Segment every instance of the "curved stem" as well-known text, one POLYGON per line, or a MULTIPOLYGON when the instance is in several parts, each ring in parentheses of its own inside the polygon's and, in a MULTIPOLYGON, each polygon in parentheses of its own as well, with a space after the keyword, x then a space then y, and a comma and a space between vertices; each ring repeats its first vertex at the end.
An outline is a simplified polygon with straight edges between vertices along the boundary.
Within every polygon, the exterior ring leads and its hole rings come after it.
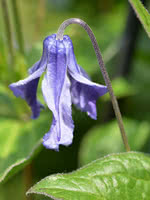
POLYGON ((63 22, 60 26, 58 30, 56 38, 58 39, 56 40, 63 40, 63 36, 65 28, 71 24, 78 24, 84 28, 88 34, 90 38, 96 54, 101 71, 107 87, 109 92, 113 107, 118 123, 120 130, 124 145, 126 149, 126 151, 130 151, 130 148, 128 142, 127 136, 125 132, 125 131, 121 114, 118 103, 113 91, 110 79, 105 67, 100 50, 98 44, 94 35, 91 29, 83 20, 76 18, 72 18, 63 22))

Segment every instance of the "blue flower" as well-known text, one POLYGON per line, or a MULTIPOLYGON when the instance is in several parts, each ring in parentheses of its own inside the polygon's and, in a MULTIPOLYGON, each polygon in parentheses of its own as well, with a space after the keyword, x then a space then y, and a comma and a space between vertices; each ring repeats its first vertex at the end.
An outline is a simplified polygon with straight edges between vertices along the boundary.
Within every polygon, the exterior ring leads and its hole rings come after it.
POLYGON ((54 34, 45 39, 43 43, 43 54, 40 60, 34 64, 32 68, 29 69, 29 75, 26 79, 13 83, 9 86, 12 91, 16 97, 20 97, 26 100, 32 111, 32 118, 36 118, 39 116, 41 108, 44 107, 37 100, 37 96, 36 96, 39 79, 43 72, 46 72, 43 79, 42 84, 42 90, 45 102, 53 114, 53 118, 51 127, 48 133, 46 133, 43 139, 43 144, 46 148, 58 150, 60 144, 67 146, 72 143, 73 135, 74 124, 72 118, 72 113, 71 108, 72 102, 78 108, 82 111, 86 112, 91 118, 96 119, 96 100, 107 92, 107 87, 102 85, 97 84, 92 82, 84 70, 77 64, 74 53, 72 42, 69 36, 65 35, 62 40, 56 40, 56 35, 54 34))

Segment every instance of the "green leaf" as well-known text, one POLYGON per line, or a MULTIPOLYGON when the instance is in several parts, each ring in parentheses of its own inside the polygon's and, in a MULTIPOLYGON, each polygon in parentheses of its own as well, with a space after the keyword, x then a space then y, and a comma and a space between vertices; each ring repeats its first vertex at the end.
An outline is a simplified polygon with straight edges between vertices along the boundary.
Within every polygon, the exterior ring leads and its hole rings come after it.
POLYGON ((149 13, 143 5, 140 0, 129 0, 130 3, 137 15, 137 16, 143 25, 145 30, 150 38, 150 15, 149 13))
POLYGON ((0 150, 0 182, 6 181, 6 180, 21 169, 32 160, 35 155, 41 150, 42 146, 41 144, 43 135, 48 131, 50 118, 46 115, 41 115, 39 119, 25 122, 17 120, 1 119, 0 120, 0 150))
POLYGON ((111 155, 95 161, 72 173, 68 174, 60 174, 49 176, 42 180, 31 188, 26 194, 42 194, 51 198, 61 200, 109 200, 115 199, 116 200, 126 199, 131 200, 136 200, 143 199, 148 200, 150 196, 150 157, 141 153, 129 152, 131 153, 124 153, 111 155))
MULTIPOLYGON (((112 153, 122 152, 125 151, 124 147, 118 126, 117 122, 115 119, 114 121, 101 125, 95 127, 90 130, 89 131, 84 137, 81 144, 79 154, 80 158, 79 156, 80 165, 84 165, 96 159, 109 154, 112 153)), ((131 149, 132 150, 137 151, 141 150, 150 136, 150 127, 148 122, 140 122, 132 119, 128 119, 124 118, 123 120, 131 149)))

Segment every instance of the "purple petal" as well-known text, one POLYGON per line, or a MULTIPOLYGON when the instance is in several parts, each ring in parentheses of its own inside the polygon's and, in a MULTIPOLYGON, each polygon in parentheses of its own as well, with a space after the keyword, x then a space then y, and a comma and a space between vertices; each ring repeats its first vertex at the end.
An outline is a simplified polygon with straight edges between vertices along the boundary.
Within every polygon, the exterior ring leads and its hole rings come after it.
POLYGON ((37 101, 37 95, 36 97, 38 82, 39 82, 39 78, 45 70, 46 68, 47 63, 47 59, 48 55, 47 56, 48 48, 52 45, 55 40, 56 35, 51 35, 46 38, 43 43, 43 54, 40 61, 36 62, 29 70, 29 74, 31 74, 26 79, 22 80, 19 81, 10 85, 9 87, 13 92, 16 97, 20 97, 26 100, 28 104, 31 108, 32 112, 32 118, 34 119, 38 117, 40 113, 41 108, 44 108, 44 106, 37 101))
POLYGON ((21 80, 15 83, 10 84, 9 88, 11 89, 16 97, 20 97, 19 96, 27 101, 28 105, 31 107, 32 113, 32 118, 34 119, 38 117, 40 113, 40 109, 44 106, 37 101, 36 93, 37 91, 38 81, 39 83, 39 78, 44 71, 46 66, 44 65, 27 78, 23 80, 21 80))
POLYGON ((47 72, 42 83, 42 89, 44 98, 49 108, 53 113, 53 119, 51 127, 49 132, 44 136, 43 140, 43 144, 46 148, 58 150, 60 144, 67 146, 71 144, 72 143, 73 133, 73 129, 74 127, 71 115, 71 103, 70 86, 70 82, 67 76, 66 54, 66 50, 63 44, 63 41, 62 41, 57 40, 55 45, 52 46, 49 50, 49 59, 47 67, 47 72))
POLYGON ((64 36, 64 40, 65 46, 67 50, 67 60, 68 70, 70 77, 71 83, 71 87, 72 101, 81 111, 85 111, 91 118, 96 119, 96 101, 100 96, 104 95, 108 91, 106 86, 94 83, 95 82, 92 82, 86 73, 81 67, 77 65, 75 57, 72 43, 69 37, 68 36, 64 36))
MULTIPOLYGON (((53 109, 53 119, 51 127, 49 132, 45 134, 45 135, 43 138, 43 144, 46 148, 51 149, 59 150, 59 145, 63 145, 67 146, 71 144, 72 143, 73 135, 73 131, 74 127, 71 115, 71 104, 70 87, 70 83, 68 78, 66 75, 66 79, 63 88, 62 94, 59 105, 59 110, 57 111, 56 109, 56 113, 53 109), (57 115, 57 118, 54 117, 57 115)), ((48 87, 48 84, 46 76, 43 81, 42 87, 43 93, 45 100, 47 103, 49 108, 52 108, 50 100, 51 99, 50 92, 51 89, 45 88, 48 87)))
POLYGON ((40 109, 44 107, 43 106, 39 101, 38 103, 36 94, 39 80, 39 78, 41 75, 45 70, 47 62, 46 51, 47 46, 44 46, 43 49, 44 50, 43 53, 41 60, 35 63, 32 68, 29 69, 30 76, 26 78, 26 79, 18 81, 18 82, 10 84, 9 88, 11 89, 16 97, 20 97, 26 100, 28 104, 31 108, 32 112, 32 118, 34 119, 38 117, 40 113, 40 109))

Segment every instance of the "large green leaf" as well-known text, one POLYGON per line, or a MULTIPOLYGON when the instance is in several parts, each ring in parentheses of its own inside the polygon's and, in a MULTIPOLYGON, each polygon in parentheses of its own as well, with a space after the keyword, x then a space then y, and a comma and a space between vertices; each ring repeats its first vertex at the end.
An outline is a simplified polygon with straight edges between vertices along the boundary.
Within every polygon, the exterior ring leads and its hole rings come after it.
MULTIPOLYGON (((80 165, 84 165, 96 159, 109 154, 112 153, 122 152, 125 151, 124 147, 118 126, 117 122, 115 119, 114 121, 107 123, 103 125, 99 125, 91 129, 84 137, 81 144, 79 154, 80 165)), ((143 147, 150 136, 150 128, 149 123, 145 122, 141 122, 131 119, 124 118, 123 120, 124 122, 125 128, 128 138, 131 149, 135 151, 139 151, 143 147)))
POLYGON ((26 194, 42 194, 49 197, 53 199, 74 200, 119 200, 123 199, 134 200, 138 200, 142 199, 149 200, 150 198, 150 157, 141 153, 129 152, 131 153, 124 153, 111 155, 95 161, 72 173, 68 174, 60 174, 49 176, 42 180, 31 188, 26 194))
POLYGON ((137 16, 143 25, 145 29, 145 30, 150 38, 150 15, 149 13, 143 5, 140 0, 129 0, 129 1, 131 4, 135 12, 136 12, 137 16))
POLYGON ((41 116, 39 119, 26 122, 24 122, 17 120, 0 119, 0 151, 0 182, 7 180, 8 178, 21 169, 28 163, 29 163, 36 154, 38 152, 39 152, 42 147, 41 142, 42 144, 42 138, 44 134, 48 131, 50 118, 46 115, 41 116))

